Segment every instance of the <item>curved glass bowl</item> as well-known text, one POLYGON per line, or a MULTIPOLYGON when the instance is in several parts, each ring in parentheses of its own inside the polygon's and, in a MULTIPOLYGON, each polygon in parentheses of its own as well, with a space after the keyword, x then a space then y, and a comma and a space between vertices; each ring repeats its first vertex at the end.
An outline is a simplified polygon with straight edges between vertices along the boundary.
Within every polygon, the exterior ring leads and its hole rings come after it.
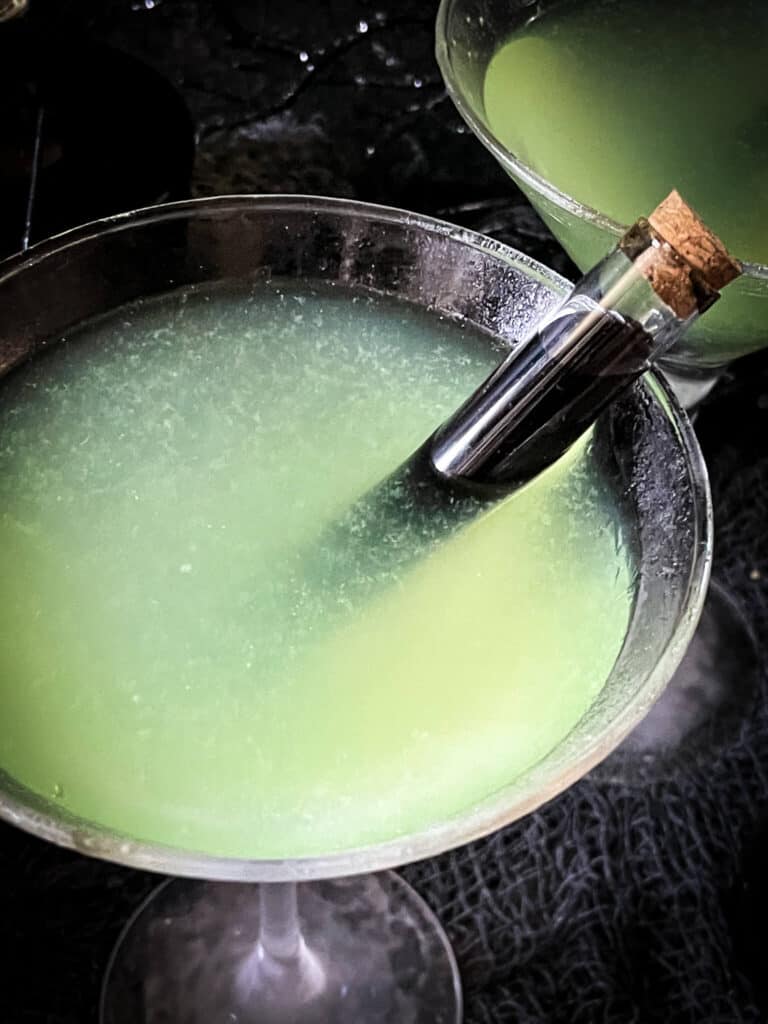
MULTIPOLYGON (((250 281, 263 277, 333 281, 352 289, 388 294, 454 319, 464 319, 511 345, 569 288, 566 281, 527 257, 480 235, 411 213, 344 201, 297 197, 231 197, 174 204, 112 218, 54 238, 0 265, 0 376, 57 342, 74 325, 141 296, 156 295, 187 285, 226 280, 250 281)), ((52 801, 24 789, 0 769, 0 817, 47 840, 108 860, 171 874, 219 880, 285 881, 348 875, 409 862, 454 847, 498 829, 556 795, 607 755, 646 713, 678 665, 697 622, 707 586, 711 555, 711 509, 705 468, 689 423, 662 382, 652 375, 600 419, 592 447, 620 494, 633 528, 640 567, 633 613, 625 643, 601 694, 572 732, 535 767, 477 805, 422 832, 373 846, 295 860, 228 859, 194 851, 162 847, 67 815, 52 801)))
MULTIPOLYGON (((447 89, 464 120, 525 194, 575 263, 586 271, 615 246, 626 227, 559 190, 500 142, 487 123, 483 94, 485 73, 489 62, 501 44, 517 29, 558 1, 543 0, 533 5, 530 0, 441 0, 436 27, 436 55, 447 89)), ((691 330, 664 360, 664 365, 684 378, 705 380, 733 359, 768 344, 768 266, 745 262, 745 274, 732 285, 704 319, 691 330)))

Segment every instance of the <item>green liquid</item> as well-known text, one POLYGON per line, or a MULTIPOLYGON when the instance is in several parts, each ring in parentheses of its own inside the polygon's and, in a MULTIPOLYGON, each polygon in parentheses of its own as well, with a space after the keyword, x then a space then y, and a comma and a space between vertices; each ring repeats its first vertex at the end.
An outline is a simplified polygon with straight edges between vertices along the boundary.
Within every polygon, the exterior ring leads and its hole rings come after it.
MULTIPOLYGON (((768 6, 758 0, 734 0, 726 6, 689 0, 674 5, 662 0, 566 0, 556 3, 503 44, 490 61, 485 76, 483 95, 487 125, 504 146, 558 189, 625 225, 653 209, 672 188, 678 188, 736 255, 745 260, 768 263, 768 32, 768 6)), ((737 284, 701 326, 701 355, 715 361, 764 344, 768 318, 768 289, 754 281, 737 284)), ((582 268, 603 254, 590 230, 553 211, 542 198, 542 213, 582 268)))
POLYGON ((248 293, 182 294, 131 307, 85 328, 3 382, 0 421, 0 768, 79 816, 135 837, 226 856, 277 857, 326 853, 419 831, 475 804, 524 772, 570 731, 600 690, 624 639, 631 603, 631 570, 617 517, 585 446, 393 580, 390 587, 338 619, 336 594, 315 595, 332 626, 300 646, 279 582, 346 507, 409 454, 486 374, 500 357, 488 339, 394 302, 323 290, 286 293, 275 287, 248 293))

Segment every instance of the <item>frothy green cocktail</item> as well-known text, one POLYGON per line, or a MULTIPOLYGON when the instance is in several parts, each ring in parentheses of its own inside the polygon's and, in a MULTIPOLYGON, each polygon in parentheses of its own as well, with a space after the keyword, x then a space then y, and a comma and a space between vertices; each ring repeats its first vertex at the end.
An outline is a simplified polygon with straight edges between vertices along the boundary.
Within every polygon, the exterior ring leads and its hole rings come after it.
POLYGON ((333 536, 327 525, 407 456, 498 362, 500 353, 488 338, 402 304, 334 290, 272 286, 246 293, 214 289, 139 303, 92 324, 4 379, 0 407, 0 769, 74 813, 134 837, 214 854, 248 857, 291 857, 331 852, 418 832, 494 793, 550 751, 584 713, 600 690, 621 647, 631 608, 633 570, 619 513, 586 445, 406 569, 379 592, 338 615, 338 597, 345 584, 343 550, 336 586, 313 595, 315 637, 298 628, 283 585, 301 553, 333 536))

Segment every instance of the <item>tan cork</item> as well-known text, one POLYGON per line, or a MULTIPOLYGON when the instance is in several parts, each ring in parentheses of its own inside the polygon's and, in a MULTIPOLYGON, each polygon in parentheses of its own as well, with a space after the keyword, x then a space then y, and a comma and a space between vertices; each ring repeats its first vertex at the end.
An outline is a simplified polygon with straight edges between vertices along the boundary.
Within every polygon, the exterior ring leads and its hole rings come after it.
POLYGON ((704 223, 695 212, 675 189, 648 217, 649 222, 657 233, 693 268, 698 272, 711 289, 719 291, 742 273, 741 264, 730 255, 722 242, 704 223))
POLYGON ((647 219, 643 218, 629 229, 620 242, 620 247, 662 300, 682 319, 704 312, 719 298, 719 290, 741 274, 743 268, 728 252, 720 240, 685 202, 677 191, 673 191, 647 219))
MULTIPOLYGON (((662 244, 644 252, 635 260, 635 267, 642 273, 658 296, 681 319, 686 319, 703 308, 701 289, 693 279, 695 272, 676 252, 668 242, 662 240, 662 244)), ((705 286, 707 294, 704 301, 710 305, 717 297, 717 292, 705 286)))

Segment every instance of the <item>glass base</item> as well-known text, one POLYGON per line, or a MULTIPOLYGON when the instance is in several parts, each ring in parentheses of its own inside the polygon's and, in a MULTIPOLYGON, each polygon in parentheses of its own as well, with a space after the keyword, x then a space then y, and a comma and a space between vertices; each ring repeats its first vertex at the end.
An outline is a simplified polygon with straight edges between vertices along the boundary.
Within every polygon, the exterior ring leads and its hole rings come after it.
POLYGON ((712 581, 699 624, 686 654, 662 695, 647 715, 613 754, 595 770, 596 776, 626 782, 643 776, 643 769, 652 770, 659 765, 666 765, 670 757, 684 750, 710 750, 734 734, 754 698, 759 680, 759 657, 756 641, 738 606, 721 584, 712 581))
MULTIPOLYGON (((102 991, 101 1024, 458 1024, 461 1020, 461 988, 457 965, 441 924, 417 893, 395 873, 387 872, 350 878, 297 884, 298 925, 297 944, 285 958, 267 953, 260 941, 260 914, 264 905, 257 885, 176 880, 163 885, 146 900, 127 925, 111 957, 102 991)), ((292 888, 272 883, 270 890, 292 888)))

